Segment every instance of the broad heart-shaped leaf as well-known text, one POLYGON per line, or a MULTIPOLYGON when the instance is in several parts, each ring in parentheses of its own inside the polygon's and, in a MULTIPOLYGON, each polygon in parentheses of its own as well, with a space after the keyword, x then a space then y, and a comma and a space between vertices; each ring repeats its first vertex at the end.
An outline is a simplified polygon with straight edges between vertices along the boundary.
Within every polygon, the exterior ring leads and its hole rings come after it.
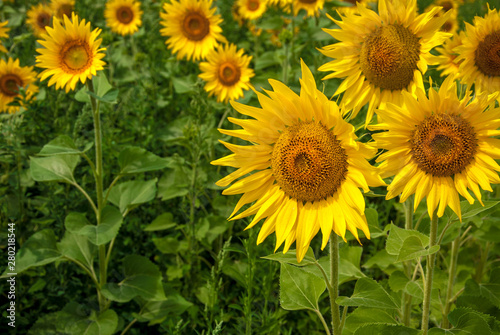
POLYGON ((500 268, 496 268, 491 271, 490 279, 488 283, 482 283, 478 284, 470 278, 465 285, 465 292, 469 295, 474 295, 482 297, 487 299, 494 305, 500 309, 500 268))
POLYGON ((78 155, 83 153, 89 150, 93 145, 92 141, 88 143, 83 150, 79 150, 76 146, 73 141, 69 136, 65 135, 61 135, 56 138, 45 145, 39 153, 40 156, 63 155, 62 154, 70 155, 68 154, 78 155))
POLYGON ((301 267, 302 266, 306 266, 312 264, 316 262, 312 248, 309 247, 307 252, 303 259, 299 264, 297 261, 296 254, 296 250, 289 250, 285 255, 281 252, 268 255, 260 258, 281 262, 279 263, 284 264, 289 264, 301 267))
POLYGON ((123 220, 121 213, 114 206, 106 206, 102 211, 101 223, 97 225, 90 224, 86 219, 84 214, 78 213, 71 213, 66 217, 65 224, 66 229, 78 235, 86 236, 91 243, 97 245, 102 245, 111 241, 117 234, 123 220))
POLYGON ((396 317, 395 318, 396 310, 390 310, 375 308, 358 307, 352 312, 348 315, 346 319, 345 326, 342 333, 344 335, 352 335, 357 329, 365 324, 370 323, 378 323, 393 324, 397 324, 396 317))
POLYGON ((360 278, 356 283, 352 297, 339 297, 336 301, 339 305, 346 306, 359 306, 379 308, 396 309, 400 308, 399 302, 393 299, 378 282, 372 279, 364 277, 366 278, 360 278))
POLYGON ((106 283, 102 289, 102 292, 105 297, 113 301, 122 302, 127 302, 138 296, 148 301, 161 301, 166 300, 165 293, 162 284, 162 277, 160 272, 155 264, 145 257, 137 255, 130 255, 124 258, 123 265, 125 279, 119 283, 106 283))
POLYGON ((90 269, 92 266, 95 254, 97 249, 95 245, 91 244, 86 236, 75 234, 68 230, 66 230, 65 234, 61 241, 62 242, 57 243, 57 248, 62 255, 63 256, 71 260, 76 260, 90 269))
POLYGON ((402 249, 404 241, 409 237, 412 236, 419 238, 423 247, 427 247, 429 243, 429 237, 415 230, 409 230, 398 227, 391 223, 390 227, 390 231, 389 236, 386 243, 386 249, 388 254, 395 255, 399 255, 402 249))
POLYGON ((73 172, 79 161, 79 156, 73 155, 56 155, 58 156, 38 157, 30 157, 30 169, 32 178, 36 181, 57 181, 71 183, 75 183, 73 172))
MULTIPOLYGON (((479 202, 476 201, 472 206, 468 201, 464 200, 460 204, 462 215, 462 221, 468 221, 465 219, 468 219, 478 215, 480 213, 488 210, 494 207, 500 203, 500 201, 483 201, 484 206, 479 202)), ((454 212, 450 210, 450 220, 458 220, 458 218, 454 212)))
POLYGON ((153 221, 153 222, 144 228, 145 231, 156 231, 168 229, 176 226, 177 225, 173 220, 173 214, 169 212, 168 212, 160 214, 157 218, 156 217, 153 221))
MULTIPOLYGON (((482 335, 493 335, 490 327, 487 323, 493 318, 489 315, 483 314, 471 309, 467 308, 456 308, 448 314, 448 319, 454 328, 450 330, 451 334, 464 335, 468 334, 473 335, 481 334, 482 335)), ((448 334, 437 331, 429 334, 448 334)))
POLYGON ((127 209, 130 210, 140 204, 151 201, 155 198, 157 188, 156 187, 157 178, 146 181, 138 180, 128 181, 115 186, 110 192, 108 199, 112 203, 120 208, 120 211, 123 215, 127 209))
POLYGON ((8 266, 3 275, 10 273, 16 273, 18 274, 32 267, 45 265, 60 259, 61 255, 56 246, 56 237, 53 230, 49 229, 45 229, 38 232, 29 237, 16 254, 15 269, 10 269, 8 266))
POLYGON ((280 278, 280 299, 281 307, 287 310, 299 310, 303 309, 318 310, 318 299, 325 290, 326 286, 324 279, 315 275, 315 274, 305 271, 301 268, 291 265, 285 263, 281 263, 280 278))
POLYGON ((184 299, 178 292, 171 288, 164 286, 164 289, 166 297, 166 301, 145 301, 140 298, 134 298, 141 306, 139 313, 133 313, 133 316, 140 322, 144 322, 156 320, 158 321, 149 324, 156 324, 166 317, 180 315, 189 308, 193 304, 184 299))
POLYGON ((84 319, 80 319, 72 324, 69 328, 70 334, 106 335, 110 335, 114 334, 116 329, 118 325, 118 316, 114 310, 109 309, 99 314, 92 310, 90 317, 84 319))
POLYGON ((128 147, 121 151, 118 158, 118 162, 121 169, 119 174, 131 174, 152 171, 163 169, 168 166, 168 161, 142 148, 138 147, 128 147))
POLYGON ((428 249, 427 249, 422 245, 422 241, 419 237, 415 236, 409 236, 404 240, 397 259, 398 262, 405 261, 418 258, 418 257, 425 256, 432 254, 436 252, 440 249, 439 245, 435 245, 428 249))
POLYGON ((358 328, 354 333, 354 335, 381 335, 379 334, 388 335, 419 335, 420 331, 416 329, 411 328, 400 325, 388 324, 373 323, 371 324, 366 324, 358 328))

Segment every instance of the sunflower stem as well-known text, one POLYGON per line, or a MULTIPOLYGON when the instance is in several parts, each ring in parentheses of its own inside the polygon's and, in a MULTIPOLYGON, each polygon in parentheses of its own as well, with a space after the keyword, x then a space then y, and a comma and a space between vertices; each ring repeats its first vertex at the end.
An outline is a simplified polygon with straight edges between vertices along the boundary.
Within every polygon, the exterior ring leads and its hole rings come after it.
POLYGON ((447 317, 450 311, 453 300, 453 288, 455 280, 456 271, 458 259, 458 253, 461 241, 460 230, 461 227, 459 225, 459 230, 457 238, 452 242, 451 251, 449 273, 448 283, 445 304, 442 320, 442 325, 441 323, 442 328, 446 329, 450 327, 449 321, 447 317))
MULTIPOLYGON (((427 256, 427 266, 425 279, 424 284, 424 297, 423 304, 422 323, 421 328, 423 332, 423 335, 427 335, 428 333, 431 299, 431 292, 432 288, 434 267, 435 263, 436 253, 427 256)), ((435 210, 432 216, 431 221, 430 234, 429 245, 429 249, 436 245, 437 237, 438 218, 437 214, 437 210, 435 210)))
MULTIPOLYGON (((413 229, 413 214, 414 196, 413 194, 404 202, 405 216, 405 229, 409 230, 413 229)), ((411 316, 412 296, 407 293, 403 293, 402 301, 403 303, 403 315, 402 319, 405 326, 409 327, 410 325, 411 316)), ((405 273, 408 278, 411 278, 412 270, 411 272, 412 266, 412 261, 404 261, 404 267, 405 273)))
POLYGON ((330 237, 329 248, 330 246, 330 284, 331 290, 329 290, 330 299, 331 307, 332 323, 333 335, 340 335, 340 313, 338 304, 336 302, 338 295, 338 289, 339 267, 339 246, 338 235, 332 233, 330 237))

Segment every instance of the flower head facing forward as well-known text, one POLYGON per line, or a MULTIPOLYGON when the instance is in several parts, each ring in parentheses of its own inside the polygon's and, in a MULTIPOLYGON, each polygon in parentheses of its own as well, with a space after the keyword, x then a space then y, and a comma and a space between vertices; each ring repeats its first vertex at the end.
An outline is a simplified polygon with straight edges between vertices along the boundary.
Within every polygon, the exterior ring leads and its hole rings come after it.
POLYGON ((0 61, 0 112, 4 113, 7 112, 12 114, 19 110, 19 106, 9 106, 8 104, 12 102, 16 97, 20 97, 19 89, 23 87, 26 91, 26 97, 28 100, 32 98, 35 93, 38 92, 38 87, 34 85, 36 74, 33 70, 33 67, 21 67, 18 59, 14 60, 10 57, 6 63, 2 58, 0 61))
POLYGON ((244 128, 239 130, 219 130, 224 134, 250 141, 254 145, 244 146, 221 142, 234 153, 211 163, 239 168, 216 183, 221 186, 233 185, 224 190, 223 194, 243 194, 231 215, 232 220, 256 214, 247 229, 266 218, 258 237, 258 244, 275 231, 277 239, 276 249, 285 242, 284 252, 288 251, 292 243, 296 242, 296 255, 299 262, 303 259, 312 239, 321 229, 323 237, 322 244, 324 249, 332 231, 344 238, 347 229, 358 239, 358 228, 369 238, 369 231, 364 213, 365 203, 360 188, 367 192, 370 186, 384 185, 376 170, 367 162, 376 152, 370 145, 356 141, 353 126, 343 120, 337 105, 316 88, 316 83, 308 67, 302 62, 301 92, 299 96, 282 83, 274 80, 268 80, 274 91, 266 91, 269 97, 257 92, 261 108, 250 107, 236 102, 230 102, 237 111, 255 119, 244 119, 228 118, 231 122, 244 128), (248 202, 254 204, 239 214, 235 215, 248 202))
POLYGON ((306 12, 306 16, 310 17, 315 16, 319 16, 320 12, 323 8, 325 1, 326 0, 293 0, 293 4, 294 16, 297 16, 301 10, 305 10, 306 12))
POLYGON ((54 15, 55 16, 59 19, 63 19, 65 15, 69 17, 71 17, 71 13, 73 12, 75 4, 75 0, 51 0, 50 6, 54 15))
POLYGON ((265 12, 267 8, 267 0, 238 0, 238 12, 240 16, 244 19, 249 20, 254 20, 260 18, 265 12))
POLYGON ((106 3, 106 8, 104 14, 107 24, 111 29, 114 32, 124 36, 134 34, 142 24, 141 17, 143 13, 140 8, 140 2, 133 0, 112 0, 106 3))
POLYGON ((42 35, 42 40, 37 41, 45 48, 40 48, 36 50, 40 55, 36 56, 37 67, 46 69, 40 75, 42 81, 51 76, 48 86, 56 85, 56 89, 65 88, 66 92, 74 90, 78 81, 82 83, 96 75, 97 71, 102 70, 105 63, 101 59, 106 55, 100 51, 106 50, 103 48, 99 48, 102 40, 97 38, 101 31, 98 27, 91 32, 90 27, 90 22, 86 23, 84 18, 81 22, 76 14, 72 12, 72 17, 71 21, 66 15, 64 18, 64 25, 61 24, 60 20, 54 17, 54 27, 47 27, 47 33, 42 35))
POLYGON ((30 25, 35 35, 35 36, 39 37, 46 32, 46 27, 51 25, 52 18, 53 14, 51 7, 47 5, 41 4, 37 4, 39 5, 34 5, 28 10, 26 23, 30 25))

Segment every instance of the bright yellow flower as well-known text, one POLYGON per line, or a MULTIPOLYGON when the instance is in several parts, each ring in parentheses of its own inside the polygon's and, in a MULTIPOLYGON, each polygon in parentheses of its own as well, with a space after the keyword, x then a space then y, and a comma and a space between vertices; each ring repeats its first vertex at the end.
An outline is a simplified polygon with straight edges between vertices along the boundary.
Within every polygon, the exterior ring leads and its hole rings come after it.
POLYGON ((302 9, 306 11, 307 12, 307 16, 311 17, 312 16, 319 16, 320 12, 323 8, 325 0, 293 0, 293 5, 294 15, 296 16, 298 15, 300 10, 302 9))
POLYGON ((225 38, 221 35, 222 29, 218 26, 222 21, 221 15, 215 15, 216 7, 212 7, 212 0, 172 0, 172 3, 166 3, 162 6, 165 13, 160 13, 161 19, 160 24, 164 26, 160 31, 161 35, 169 37, 166 42, 167 46, 172 52, 177 54, 178 59, 186 58, 195 60, 204 59, 208 53, 217 46, 219 42, 227 42, 225 38))
POLYGON ((27 12, 27 18, 26 23, 30 25, 35 35, 35 36, 39 37, 46 32, 46 27, 51 25, 52 15, 52 9, 48 6, 44 4, 38 4, 37 6, 33 5, 27 12))
POLYGON ((26 92, 26 97, 28 100, 32 98, 35 93, 38 92, 38 87, 34 85, 36 74, 33 70, 33 66, 29 67, 20 67, 18 59, 14 60, 10 57, 6 63, 2 58, 0 61, 0 112, 4 113, 7 112, 12 114, 19 110, 19 106, 8 106, 16 97, 20 97, 19 88, 24 88, 26 92))
POLYGON ((267 0, 238 0, 239 11, 238 11, 242 18, 248 20, 254 20, 259 18, 263 15, 267 8, 267 0))
POLYGON ((86 23, 84 18, 80 22, 76 13, 72 13, 72 20, 64 15, 64 27, 59 20, 54 16, 54 27, 47 27, 47 33, 42 35, 43 40, 37 40, 45 48, 40 48, 36 50, 40 55, 36 56, 37 67, 46 69, 40 74, 41 80, 51 77, 48 83, 48 87, 56 83, 56 89, 65 87, 66 93, 70 90, 74 90, 78 81, 82 83, 96 75, 96 72, 102 70, 105 62, 101 60, 105 55, 102 51, 106 48, 99 48, 102 40, 97 38, 102 29, 95 28, 91 33, 90 22, 86 23))
POLYGON ((439 66, 436 68, 441 71, 441 76, 447 76, 449 75, 458 76, 459 68, 459 64, 455 63, 455 61, 457 54, 454 50, 456 47, 462 44, 462 40, 466 34, 464 32, 460 32, 460 34, 456 34, 450 39, 445 42, 442 47, 437 47, 436 50, 440 55, 437 58, 439 66))
POLYGON ((492 191, 490 183, 500 183, 497 172, 500 168, 494 159, 500 159, 500 140, 490 137, 500 135, 500 108, 488 109, 489 105, 495 100, 496 96, 483 94, 472 98, 473 92, 468 90, 462 100, 458 99, 455 80, 451 75, 443 83, 437 92, 433 89, 429 89, 428 98, 423 90, 417 90, 416 97, 408 92, 403 92, 403 106, 388 103, 383 110, 376 111, 384 122, 368 128, 374 130, 388 130, 384 132, 372 135, 378 147, 389 150, 378 157, 383 177, 395 176, 388 189, 387 200, 400 194, 400 201, 404 202, 411 194, 415 194, 414 205, 416 209, 421 200, 426 196, 428 212, 431 217, 436 209, 438 217, 442 216, 447 205, 461 218, 459 194, 463 196, 472 204, 474 200, 467 189, 470 189, 482 204, 480 187, 485 190, 492 191))
POLYGON ((60 19, 63 19, 64 15, 71 17, 71 13, 73 12, 75 4, 75 0, 51 0, 50 6, 54 15, 55 16, 60 19))
POLYGON ((234 153, 211 163, 215 165, 229 166, 239 168, 217 182, 219 186, 225 187, 235 182, 222 193, 226 195, 243 194, 229 219, 234 220, 256 214, 246 230, 257 224, 261 219, 265 219, 257 239, 258 245, 271 233, 276 232, 276 250, 285 242, 284 252, 288 251, 292 243, 296 241, 296 256, 299 263, 303 258, 312 239, 322 229, 322 249, 326 246, 332 231, 345 239, 346 228, 358 239, 358 228, 369 238, 370 234, 364 213, 365 203, 360 187, 367 193, 370 186, 384 185, 377 172, 378 171, 367 162, 377 151, 367 144, 356 141, 354 127, 343 119, 335 102, 331 101, 317 88, 312 73, 303 62, 300 96, 279 81, 269 79, 273 91, 266 91, 269 97, 257 92, 261 108, 252 107, 232 101, 231 105, 239 112, 252 118, 248 119, 227 118, 233 123, 244 128, 235 130, 219 129, 221 133, 251 142, 248 147, 220 141, 234 153), (254 203, 240 214, 235 215, 244 205, 254 203))
MULTIPOLYGON (((10 30, 11 29, 5 26, 8 24, 8 21, 3 21, 5 22, 0 22, 0 38, 9 38, 8 33, 10 30)), ((4 47, 0 41, 0 52, 7 53, 7 49, 4 47)))
POLYGON ((207 56, 207 62, 203 62, 199 65, 202 72, 199 77, 206 81, 205 90, 211 95, 217 95, 217 101, 227 102, 229 100, 234 100, 243 96, 243 90, 251 89, 250 78, 254 76, 254 71, 248 67, 252 57, 244 55, 244 49, 237 50, 236 45, 232 44, 231 45, 221 46, 216 50, 212 50, 207 56))
POLYGON ((124 36, 126 35, 130 35, 136 32, 142 24, 141 18, 143 13, 140 8, 140 2, 133 0, 111 0, 106 3, 104 14, 106 20, 107 26, 109 26, 113 32, 117 33, 124 36))
POLYGON ((339 42, 320 49, 323 54, 335 60, 320 66, 319 71, 334 71, 323 79, 344 78, 334 95, 344 93, 341 107, 352 111, 354 117, 365 104, 369 103, 366 121, 367 125, 372 118, 375 108, 388 102, 400 103, 403 91, 413 93, 419 88, 423 88, 422 76, 427 70, 428 64, 435 64, 435 58, 429 51, 452 35, 437 31, 446 20, 449 14, 434 18, 438 8, 419 16, 416 10, 416 0, 380 0, 378 14, 358 3, 359 14, 347 13, 340 22, 330 17, 341 29, 323 29, 339 42))

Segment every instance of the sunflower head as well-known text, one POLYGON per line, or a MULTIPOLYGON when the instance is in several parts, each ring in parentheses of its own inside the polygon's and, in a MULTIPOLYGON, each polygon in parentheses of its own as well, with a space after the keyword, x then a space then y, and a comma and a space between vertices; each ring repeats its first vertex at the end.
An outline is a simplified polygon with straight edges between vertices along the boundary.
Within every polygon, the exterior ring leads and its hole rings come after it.
POLYGON ((305 15, 309 17, 312 16, 319 16, 320 12, 323 8, 325 0, 293 0, 293 5, 294 15, 297 16, 301 10, 305 10, 307 14, 305 15))
POLYGON ((46 27, 50 27, 51 25, 53 12, 50 6, 43 4, 33 5, 28 11, 27 14, 27 18, 26 22, 30 25, 35 35, 35 36, 39 37, 46 32, 46 27))
POLYGON ((19 90, 21 88, 25 89, 26 93, 26 99, 30 100, 37 91, 38 93, 38 87, 34 85, 36 74, 33 70, 33 67, 20 67, 18 59, 14 60, 10 57, 6 63, 2 58, 0 61, 0 112, 4 113, 7 112, 12 114, 19 110, 19 106, 9 106, 8 104, 12 102, 15 98, 20 97, 19 90))
POLYGON ((250 20, 254 20, 259 18, 263 15, 267 8, 267 0, 238 0, 238 12, 243 19, 250 20))
POLYGON ((230 122, 243 127, 238 130, 219 129, 221 133, 250 141, 251 145, 243 146, 222 142, 233 154, 211 162, 215 165, 231 166, 239 169, 218 181, 217 185, 225 187, 234 182, 223 194, 243 194, 231 215, 231 219, 239 219, 255 214, 247 229, 265 219, 259 234, 257 244, 275 231, 277 240, 276 249, 285 242, 284 252, 288 251, 292 243, 296 242, 296 255, 299 263, 303 258, 313 237, 321 230, 323 236, 322 247, 325 247, 332 231, 344 238, 347 229, 358 239, 358 228, 369 238, 369 231, 364 213, 365 203, 360 188, 367 192, 370 186, 385 185, 368 161, 377 151, 367 144, 356 141, 354 127, 343 120, 337 105, 316 88, 316 82, 308 67, 303 63, 300 96, 279 81, 268 80, 274 90, 266 92, 268 96, 257 93, 261 108, 248 106, 232 101, 231 105, 240 113, 252 117, 248 119, 229 118, 230 122), (254 204, 239 214, 235 215, 248 202, 254 204))
MULTIPOLYGON (((10 30, 11 29, 5 26, 8 24, 8 21, 3 21, 5 22, 0 22, 0 38, 8 38, 8 33, 10 30)), ((0 43, 0 52, 6 53, 7 51, 7 49, 0 43)))
POLYGON ((78 81, 82 83, 96 75, 97 71, 102 70, 105 63, 102 59, 105 55, 103 52, 105 48, 99 48, 102 40, 97 38, 102 30, 96 28, 91 32, 90 22, 86 23, 85 19, 80 20, 76 14, 72 13, 71 21, 66 15, 62 24, 59 19, 54 18, 54 27, 47 27, 47 33, 42 35, 42 40, 37 41, 45 48, 40 48, 36 50, 39 54, 36 58, 37 67, 45 69, 40 75, 42 81, 51 76, 48 85, 56 84, 56 89, 65 87, 66 93, 70 90, 74 90, 78 81))
POLYGON ((51 0, 50 6, 52 10, 52 11, 57 18, 62 19, 64 18, 64 15, 71 17, 71 14, 74 10, 75 4, 75 0, 51 0))
POLYGON ((136 32, 142 24, 141 17, 143 13, 140 8, 140 2, 133 0, 112 0, 106 3, 106 8, 104 14, 107 24, 111 29, 114 32, 124 36, 126 35, 130 35, 136 32))
POLYGON ((455 60, 458 55, 454 50, 457 46, 462 45, 462 41, 465 35, 465 33, 461 31, 459 34, 455 34, 452 38, 447 40, 442 47, 437 47, 436 50, 439 54, 436 58, 439 65, 437 69, 441 71, 441 76, 447 76, 449 75, 458 76, 459 64, 456 63, 455 60))

